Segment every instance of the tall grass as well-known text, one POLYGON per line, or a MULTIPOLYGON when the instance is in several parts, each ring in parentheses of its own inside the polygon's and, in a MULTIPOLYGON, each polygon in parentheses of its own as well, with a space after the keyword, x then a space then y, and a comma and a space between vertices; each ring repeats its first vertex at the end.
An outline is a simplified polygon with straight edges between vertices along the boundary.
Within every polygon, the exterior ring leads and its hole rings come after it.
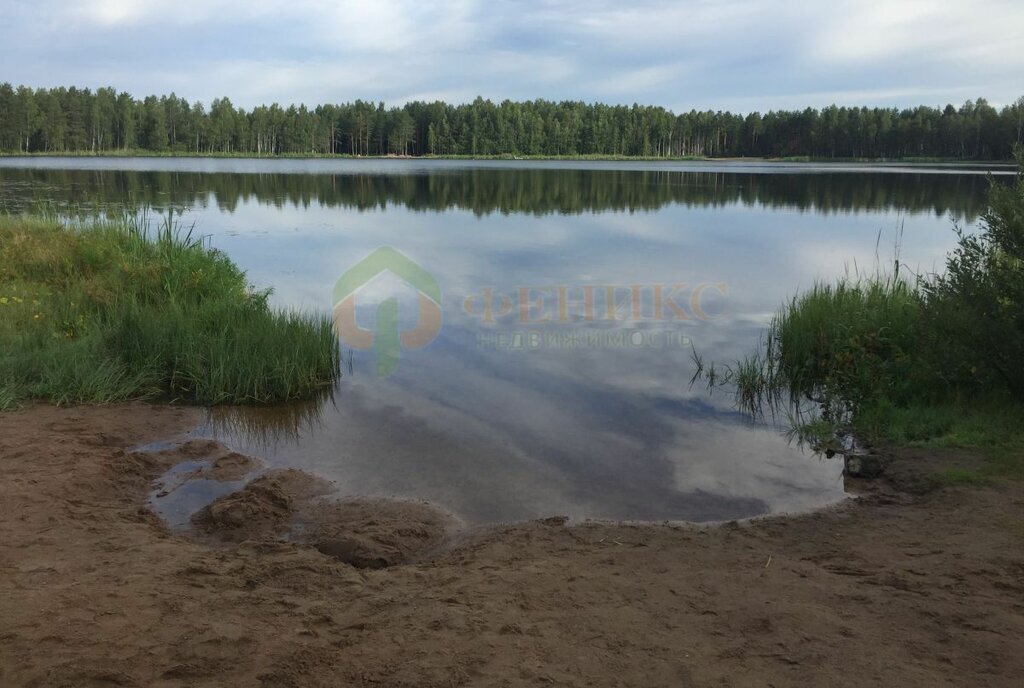
POLYGON ((229 259, 168 217, 152 232, 145 218, 131 217, 64 224, 51 217, 6 217, 0 221, 0 409, 24 399, 42 399, 57 403, 108 402, 134 398, 159 398, 201 404, 261 404, 307 398, 333 383, 341 373, 338 345, 328 318, 271 310, 267 293, 253 290, 240 270, 229 259))
POLYGON ((730 365, 707 364, 695 353, 696 372, 693 382, 702 379, 711 387, 729 386, 735 391, 737 407, 752 415, 799 411, 806 400, 817 404, 826 418, 847 418, 868 400, 880 396, 903 399, 922 394, 930 383, 913 350, 922 324, 923 300, 918 286, 896 275, 888 276, 880 272, 870 276, 848 275, 832 284, 820 282, 795 297, 773 317, 756 352, 730 365))
MULTIPOLYGON (((833 284, 816 284, 808 291, 796 297, 775 316, 768 330, 764 359, 773 369, 768 381, 775 388, 783 387, 791 397, 808 399, 821 405, 828 416, 837 417, 854 412, 872 399, 882 396, 903 401, 926 393, 931 382, 914 349, 922 323, 923 301, 916 286, 898 277, 877 276, 845 278, 833 284)), ((746 380, 756 378, 751 371, 746 380)))

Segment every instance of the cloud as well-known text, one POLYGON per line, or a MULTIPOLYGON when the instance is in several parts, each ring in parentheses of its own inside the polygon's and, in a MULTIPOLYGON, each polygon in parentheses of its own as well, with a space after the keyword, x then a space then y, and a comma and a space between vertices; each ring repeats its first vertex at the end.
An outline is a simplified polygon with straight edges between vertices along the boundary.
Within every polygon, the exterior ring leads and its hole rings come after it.
POLYGON ((741 111, 838 103, 876 105, 943 104, 983 96, 1000 105, 1018 98, 1024 62, 1024 5, 1008 1, 842 0, 830 4, 757 0, 641 0, 627 5, 611 0, 455 0, 451 2, 328 0, 10 0, 0 32, 0 57, 5 79, 34 86, 113 86, 141 95, 174 91, 193 101, 227 95, 244 107, 272 101, 315 103, 359 98, 396 104, 415 97, 469 101, 478 94, 498 100, 538 98, 659 104, 678 110, 728 108, 741 111))
POLYGON ((969 59, 976 68, 991 63, 1024 68, 1024 40, 1021 29, 1024 25, 1024 4, 1003 2, 961 3, 936 3, 929 0, 903 0, 899 3, 856 0, 843 0, 832 5, 822 20, 822 29, 813 43, 813 54, 821 59, 837 63, 884 65, 893 60, 944 62, 951 63, 969 59))

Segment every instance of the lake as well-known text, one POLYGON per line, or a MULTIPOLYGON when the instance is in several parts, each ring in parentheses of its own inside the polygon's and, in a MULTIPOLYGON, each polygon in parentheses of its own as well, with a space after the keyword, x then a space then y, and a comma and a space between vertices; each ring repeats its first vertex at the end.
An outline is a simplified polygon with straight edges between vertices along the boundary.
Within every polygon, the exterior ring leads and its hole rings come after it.
MULTIPOLYGON (((816 281, 892 265, 897 246, 901 269, 922 274, 941 269, 955 238, 953 222, 972 228, 984 206, 988 179, 980 166, 826 165, 739 162, 697 163, 123 158, 0 158, 0 210, 13 212, 42 207, 61 213, 147 209, 152 222, 169 215, 227 254, 259 289, 273 287, 272 304, 335 314, 343 341, 345 375, 332 394, 316 402, 278 409, 215 409, 197 435, 215 437, 274 466, 302 467, 336 481, 343 494, 430 500, 472 525, 555 516, 608 519, 717 521, 819 507, 844 498, 841 460, 826 460, 787 442, 783 428, 738 414, 729 395, 691 386, 694 349, 706 359, 726 364, 752 351, 778 306, 816 281)), ((1011 179, 1009 167, 993 171, 1011 179)))

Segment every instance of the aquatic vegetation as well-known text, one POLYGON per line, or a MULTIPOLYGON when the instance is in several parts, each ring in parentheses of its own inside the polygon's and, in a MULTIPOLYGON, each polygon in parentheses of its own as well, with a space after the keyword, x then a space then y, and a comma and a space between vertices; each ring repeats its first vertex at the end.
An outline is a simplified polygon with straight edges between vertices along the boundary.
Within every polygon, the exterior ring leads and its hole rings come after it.
POLYGON ((243 273, 224 255, 168 218, 153 232, 140 217, 62 223, 49 217, 1 216, 0 227, 0 409, 23 399, 43 399, 56 403, 109 402, 133 398, 158 398, 201 404, 258 404, 304 399, 331 385, 340 374, 340 350, 328 318, 275 311, 268 306, 268 293, 251 289, 243 273))
POLYGON ((922 297, 915 285, 897 276, 858 276, 853 274, 831 284, 819 283, 793 298, 772 320, 757 351, 734 364, 706 364, 698 354, 693 355, 698 368, 693 381, 703 380, 710 388, 729 387, 735 391, 737 407, 752 415, 791 413, 801 417, 811 401, 825 419, 847 419, 866 403, 881 396, 904 399, 919 393, 928 373, 913 353, 922 313, 922 297))
POLYGON ((738 382, 741 387, 753 385, 759 378, 767 378, 764 384, 774 389, 784 386, 789 396, 811 400, 821 405, 826 417, 840 418, 847 413, 854 413, 866 403, 881 396, 902 401, 919 394, 932 382, 915 350, 915 344, 921 323, 922 299, 915 285, 897 277, 877 276, 863 279, 847 278, 833 284, 818 284, 796 298, 773 319, 768 331, 762 369, 770 372, 759 376, 752 372, 738 382))
POLYGON ((710 387, 732 386, 739 407, 752 414, 790 412, 797 438, 818 438, 811 443, 821 446, 838 433, 852 430, 870 439, 949 446, 998 447, 1019 458, 1024 414, 1024 253, 1024 167, 1013 186, 991 185, 988 210, 982 215, 979 234, 967 234, 957 227, 958 245, 948 257, 945 274, 910 278, 902 276, 898 258, 890 272, 880 270, 870 275, 850 275, 832 284, 818 284, 793 298, 772 320, 758 352, 731 366, 707 365, 696 353, 697 372, 693 381, 702 380, 710 387))

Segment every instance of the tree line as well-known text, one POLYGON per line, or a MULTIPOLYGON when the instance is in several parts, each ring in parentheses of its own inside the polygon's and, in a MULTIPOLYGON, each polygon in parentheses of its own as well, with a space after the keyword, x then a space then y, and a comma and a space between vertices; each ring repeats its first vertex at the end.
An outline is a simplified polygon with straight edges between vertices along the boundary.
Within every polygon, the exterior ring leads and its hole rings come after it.
POLYGON ((348 103, 305 106, 262 105, 248 110, 236 106, 226 97, 213 100, 209 106, 172 95, 137 98, 111 88, 71 88, 36 89, 4 83, 0 85, 0 151, 12 153, 76 153, 130 151, 189 154, 296 155, 522 156, 725 157, 903 158, 1010 159, 1014 146, 1024 143, 1024 97, 998 110, 982 98, 958 106, 898 108, 838 107, 742 114, 698 110, 677 114, 662 107, 540 100, 496 103, 479 97, 471 103, 411 102, 397 108, 360 100, 348 103))

